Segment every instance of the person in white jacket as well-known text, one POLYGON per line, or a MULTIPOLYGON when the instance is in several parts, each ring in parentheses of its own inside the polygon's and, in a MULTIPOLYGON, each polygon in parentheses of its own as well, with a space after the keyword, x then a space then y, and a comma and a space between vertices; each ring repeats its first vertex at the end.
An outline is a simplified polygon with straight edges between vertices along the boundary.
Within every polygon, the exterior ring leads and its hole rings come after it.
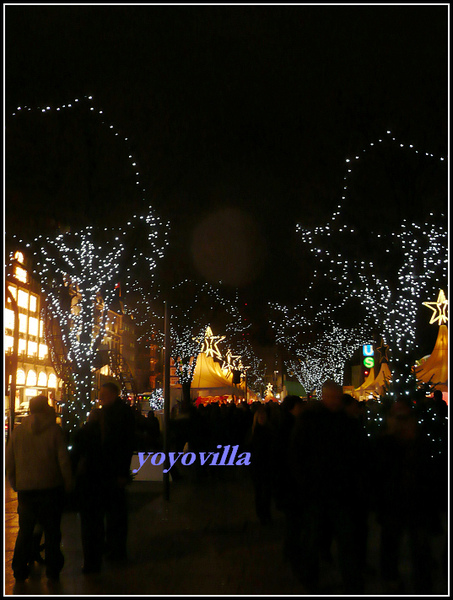
POLYGON ((71 464, 62 429, 56 422, 54 409, 49 405, 46 396, 38 396, 30 400, 30 414, 13 431, 7 446, 5 463, 7 476, 12 488, 17 492, 18 502, 19 528, 12 563, 12 568, 16 581, 23 581, 28 578, 33 557, 33 534, 35 525, 39 523, 43 527, 45 538, 45 552, 46 574, 50 581, 58 581, 60 572, 64 564, 64 557, 61 551, 61 519, 64 503, 65 493, 72 489, 72 475, 71 464))

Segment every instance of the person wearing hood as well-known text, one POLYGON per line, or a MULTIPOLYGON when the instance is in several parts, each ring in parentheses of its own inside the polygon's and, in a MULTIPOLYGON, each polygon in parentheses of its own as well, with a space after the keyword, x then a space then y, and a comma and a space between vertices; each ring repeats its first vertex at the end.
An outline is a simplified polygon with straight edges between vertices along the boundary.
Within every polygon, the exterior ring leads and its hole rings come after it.
POLYGON ((19 529, 12 562, 12 568, 16 581, 23 581, 28 578, 33 557, 35 525, 39 523, 43 528, 45 537, 46 573, 49 580, 58 581, 60 572, 64 564, 64 557, 61 551, 61 519, 64 503, 65 493, 72 490, 72 473, 70 459, 61 427, 56 424, 54 409, 49 405, 46 396, 38 396, 30 400, 30 415, 24 419, 22 423, 13 430, 6 449, 5 465, 8 479, 18 498, 19 529))

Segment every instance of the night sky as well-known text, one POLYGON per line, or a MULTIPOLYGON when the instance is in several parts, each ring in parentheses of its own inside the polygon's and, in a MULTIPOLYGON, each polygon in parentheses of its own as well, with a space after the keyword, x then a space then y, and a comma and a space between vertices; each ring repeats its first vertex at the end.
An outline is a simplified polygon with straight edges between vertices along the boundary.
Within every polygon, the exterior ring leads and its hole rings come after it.
MULTIPOLYGON (((162 218, 171 220, 171 247, 159 270, 161 280, 175 283, 189 276, 238 286, 259 327, 265 328, 266 301, 301 302, 311 274, 309 258, 295 231, 296 222, 308 227, 326 223, 341 196, 345 159, 391 129, 398 139, 438 155, 447 155, 448 66, 447 61, 448 6, 117 6, 6 6, 6 81, 7 169, 6 215, 9 232, 28 233, 41 209, 56 222, 71 225, 120 222, 132 211, 143 211, 143 201, 134 190, 123 149, 113 147, 92 117, 74 112, 72 117, 49 116, 45 123, 37 113, 12 123, 9 116, 17 106, 56 105, 90 93, 109 121, 130 138, 149 200, 162 218)), ((412 209, 421 213, 428 195, 432 204, 446 203, 446 170, 424 170, 421 182, 409 186, 414 167, 394 157, 381 158, 379 164, 363 164, 348 211, 359 223, 376 216, 376 207, 398 206, 398 215, 412 209)))

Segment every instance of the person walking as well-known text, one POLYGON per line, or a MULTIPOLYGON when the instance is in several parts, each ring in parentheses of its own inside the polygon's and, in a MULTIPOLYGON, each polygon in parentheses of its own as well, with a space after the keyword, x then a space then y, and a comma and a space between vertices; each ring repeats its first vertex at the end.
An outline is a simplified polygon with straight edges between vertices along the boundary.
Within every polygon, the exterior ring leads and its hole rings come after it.
POLYGON ((263 526, 272 523, 271 504, 272 500, 273 462, 272 455, 274 443, 274 435, 270 425, 269 411, 267 406, 260 406, 254 416, 250 446, 251 450, 251 472, 255 495, 255 507, 257 516, 263 526))
POLYGON ((46 575, 50 581, 57 582, 64 563, 64 557, 60 547, 61 539, 61 518, 66 494, 72 490, 72 476, 70 459, 61 427, 56 424, 54 409, 48 404, 47 397, 40 395, 30 400, 30 414, 13 431, 7 446, 5 464, 8 479, 18 498, 19 531, 16 541, 12 563, 13 574, 17 582, 24 581, 30 576, 30 565, 34 559, 34 531, 37 524, 41 525, 45 535, 45 555, 46 575))
POLYGON ((359 551, 357 518, 354 509, 356 499, 363 496, 363 467, 362 462, 363 450, 362 437, 358 423, 345 414, 342 399, 342 387, 331 380, 323 385, 321 401, 306 409, 300 416, 293 431, 290 455, 298 492, 298 504, 302 520, 301 559, 296 574, 309 592, 317 593, 319 586, 320 556, 329 528, 338 545, 338 560, 345 594, 363 594, 363 583, 362 562, 359 551))
POLYGON ((87 421, 75 433, 71 453, 75 482, 75 505, 80 517, 82 546, 84 559, 82 570, 84 574, 100 572, 102 564, 102 556, 104 549, 104 538, 105 534, 104 519, 104 512, 106 500, 104 477, 105 465, 105 459, 103 453, 101 424, 102 412, 101 408, 92 408, 87 421))
POLYGON ((102 408, 101 412, 102 450, 104 458, 104 483, 105 497, 104 510, 106 519, 105 540, 105 555, 108 560, 117 561, 125 561, 127 557, 127 533, 128 527, 126 486, 130 479, 130 465, 134 449, 134 440, 135 420, 132 408, 120 398, 118 386, 111 381, 101 386, 99 397, 102 408))

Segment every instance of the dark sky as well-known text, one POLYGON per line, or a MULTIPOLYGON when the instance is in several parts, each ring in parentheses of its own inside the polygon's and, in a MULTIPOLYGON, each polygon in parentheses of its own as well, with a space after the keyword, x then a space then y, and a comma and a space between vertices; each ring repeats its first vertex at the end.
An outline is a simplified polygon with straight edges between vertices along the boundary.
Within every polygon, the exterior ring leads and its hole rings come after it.
MULTIPOLYGON (((259 315, 264 316, 266 299, 299 302, 310 277, 309 263, 294 228, 297 222, 309 226, 326 223, 341 194, 345 158, 391 129, 399 139, 438 155, 447 153, 447 6, 134 6, 50 6, 6 6, 6 106, 7 142, 12 144, 8 165, 7 215, 18 229, 32 209, 30 203, 53 208, 56 217, 77 224, 81 211, 76 199, 89 159, 77 158, 57 193, 37 183, 28 187, 21 171, 23 157, 29 152, 42 177, 48 167, 38 167, 37 156, 54 155, 62 162, 60 144, 68 151, 68 126, 52 125, 45 152, 41 125, 28 120, 10 127, 15 136, 8 139, 9 114, 19 105, 61 104, 90 93, 112 123, 130 137, 152 205, 172 224, 171 244, 161 277, 176 280, 199 275, 237 285, 259 315), (64 209, 61 193, 73 199, 64 209)), ((128 192, 119 151, 105 151, 107 141, 98 135, 92 159, 101 164, 92 179, 103 178, 93 215, 103 215, 103 207, 120 220, 132 209, 141 210, 141 199, 128 192)), ((378 201, 372 165, 368 164, 360 184, 374 206, 378 201)), ((445 174, 434 172, 427 185, 439 196, 445 189, 445 174)), ((385 185, 392 185, 380 176, 379 194, 386 195, 385 185)), ((73 155, 84 154, 82 142, 74 144, 73 155)), ((91 131, 90 121, 85 118, 84 131, 91 131)), ((363 202, 351 211, 361 214, 363 202)))

